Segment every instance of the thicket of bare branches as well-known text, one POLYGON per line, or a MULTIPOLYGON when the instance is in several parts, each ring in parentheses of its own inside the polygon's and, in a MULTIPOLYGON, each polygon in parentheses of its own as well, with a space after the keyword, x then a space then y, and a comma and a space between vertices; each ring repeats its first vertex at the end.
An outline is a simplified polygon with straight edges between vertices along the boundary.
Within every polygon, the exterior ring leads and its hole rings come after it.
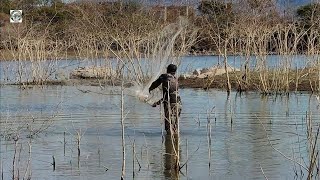
MULTIPOLYGON (((201 23, 205 28, 201 29, 214 51, 224 59, 224 67, 227 68, 228 64, 228 55, 238 55, 246 59, 242 70, 243 74, 237 78, 238 83, 242 90, 245 90, 248 84, 256 83, 257 88, 262 92, 266 93, 275 92, 288 92, 290 84, 295 83, 297 88, 301 76, 314 76, 317 68, 318 69, 320 41, 319 31, 320 29, 318 25, 320 21, 319 10, 319 5, 309 5, 306 10, 301 7, 298 12, 300 18, 306 18, 308 19, 290 18, 286 15, 280 14, 277 5, 272 1, 255 1, 243 0, 236 4, 217 2, 204 2, 200 5, 200 9, 204 14, 201 23), (306 54, 309 62, 315 63, 310 68, 298 69, 294 72, 291 70, 294 69, 293 58, 301 54, 306 54), (279 55, 281 59, 275 69, 270 69, 267 64, 267 57, 271 54, 279 55), (251 72, 255 72, 255 78, 258 77, 259 81, 251 78, 251 72), (254 68, 251 67, 252 61, 256 59, 254 68), (318 57, 317 61, 313 58, 318 57)), ((228 72, 226 69, 227 89, 230 93, 231 87, 228 72)), ((319 91, 319 83, 310 81, 315 91, 319 91)))
MULTIPOLYGON (((141 83, 152 74, 152 69, 148 68, 142 68, 140 59, 151 59, 159 61, 166 61, 164 57, 184 55, 196 39, 197 28, 187 18, 178 16, 171 20, 164 20, 163 15, 157 14, 157 10, 150 10, 150 8, 133 3, 126 4, 112 3, 102 3, 82 2, 84 3, 66 5, 66 7, 57 7, 51 18, 47 17, 40 19, 36 16, 34 17, 30 14, 26 15, 31 18, 27 20, 22 24, 10 24, 4 27, 3 31, 6 37, 2 36, 1 46, 9 55, 11 59, 17 61, 18 66, 16 68, 17 83, 30 82, 37 84, 41 84, 56 72, 58 67, 55 67, 57 60, 70 57, 80 59, 94 60, 102 58, 110 65, 109 58, 114 56, 118 62, 116 68, 116 77, 120 77, 123 68, 128 72, 127 77, 131 77, 141 83), (59 21, 63 17, 69 24, 59 21), (45 28, 41 28, 40 24, 46 24, 45 28), (24 60, 30 60, 27 64, 24 60), (26 67, 31 65, 31 69, 26 67), (147 70, 145 73, 142 69, 147 70)), ((8 54, 2 54, 2 59, 8 54)), ((44 12, 49 10, 42 9, 44 12)))
MULTIPOLYGON (((319 4, 312 4, 301 7, 294 14, 286 13, 273 1, 259 1, 243 0, 231 3, 222 1, 203 1, 197 6, 148 6, 134 2, 126 3, 98 3, 86 2, 65 4, 60 3, 34 8, 27 14, 23 24, 7 24, 1 27, 1 43, 2 59, 9 57, 17 62, 16 73, 16 81, 21 82, 32 82, 36 84, 42 84, 52 76, 57 70, 57 60, 69 57, 92 60, 102 58, 108 62, 109 57, 114 57, 120 62, 116 68, 117 76, 121 75, 121 69, 125 68, 127 72, 141 83, 146 78, 150 76, 150 72, 144 72, 141 64, 141 59, 155 59, 154 55, 167 48, 168 40, 174 37, 174 42, 171 43, 172 49, 169 56, 179 56, 196 52, 209 52, 221 56, 224 61, 224 69, 229 66, 229 55, 233 54, 245 59, 245 63, 242 64, 242 74, 236 77, 237 83, 241 90, 246 90, 246 85, 255 83, 256 88, 265 93, 274 92, 287 92, 294 83, 297 90, 300 83, 301 77, 309 76, 314 79, 315 74, 320 67, 318 58, 320 46, 319 33, 320 15, 319 4), (310 58, 311 68, 299 69, 293 72, 292 58, 300 54, 305 54, 310 58), (267 57, 271 54, 280 55, 281 61, 275 70, 270 70, 267 64, 267 57), (174 32, 179 32, 178 36, 173 36, 174 32), (251 67, 255 59, 255 68, 251 67), (23 60, 31 60, 27 63, 23 60)), ((318 91, 320 86, 320 77, 318 81, 310 81, 313 91, 318 91)), ((228 93, 233 88, 230 81, 229 73, 226 74, 228 93)))

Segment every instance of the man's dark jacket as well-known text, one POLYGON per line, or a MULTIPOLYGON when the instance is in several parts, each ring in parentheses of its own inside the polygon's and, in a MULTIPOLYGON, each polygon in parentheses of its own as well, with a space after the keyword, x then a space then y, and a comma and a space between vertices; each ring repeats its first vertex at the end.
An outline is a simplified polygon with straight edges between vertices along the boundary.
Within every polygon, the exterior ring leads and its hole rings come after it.
POLYGON ((160 85, 162 84, 163 97, 162 101, 163 99, 166 104, 167 102, 174 103, 178 103, 181 101, 178 92, 178 82, 175 76, 169 73, 164 74, 160 75, 160 77, 152 83, 149 89, 149 92, 156 88, 160 85), (169 92, 169 97, 168 95, 169 92))

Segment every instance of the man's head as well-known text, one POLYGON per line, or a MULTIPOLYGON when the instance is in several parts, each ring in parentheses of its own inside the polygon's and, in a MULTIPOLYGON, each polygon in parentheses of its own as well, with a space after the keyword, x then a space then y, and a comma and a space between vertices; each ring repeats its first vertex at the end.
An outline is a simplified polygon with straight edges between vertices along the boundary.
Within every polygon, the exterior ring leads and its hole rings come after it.
POLYGON ((168 65, 167 69, 167 73, 169 73, 175 75, 175 74, 177 70, 177 66, 173 64, 169 64, 171 65, 168 65))

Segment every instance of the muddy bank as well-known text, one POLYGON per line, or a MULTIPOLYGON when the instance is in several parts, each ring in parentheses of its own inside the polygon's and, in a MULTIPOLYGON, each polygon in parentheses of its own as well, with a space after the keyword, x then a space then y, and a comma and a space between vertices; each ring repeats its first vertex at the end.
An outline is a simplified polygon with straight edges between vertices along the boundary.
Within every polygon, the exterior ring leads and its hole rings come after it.
MULTIPOLYGON (((239 91, 256 91, 269 94, 293 91, 302 91, 319 92, 320 88, 320 73, 318 67, 314 67, 292 70, 287 70, 279 69, 275 70, 253 71, 249 71, 245 72, 233 67, 228 67, 227 69, 232 90, 239 91)), ((10 85, 22 85, 23 88, 28 88, 29 85, 53 85, 76 86, 80 85, 85 86, 120 86, 122 81, 119 75, 116 71, 108 67, 86 67, 82 68, 78 68, 72 71, 69 75, 65 74, 56 74, 55 80, 51 80, 31 82, 16 83, 10 85)), ((227 90, 227 81, 226 72, 224 68, 216 66, 206 68, 196 69, 187 74, 181 74, 179 77, 179 84, 180 88, 197 88, 208 89, 212 88, 224 90, 227 90)), ((128 88, 133 86, 132 77, 130 78, 124 78, 124 85, 128 88)), ((149 82, 149 79, 145 79, 145 83, 149 82)))
MULTIPOLYGON (((293 72, 289 73, 289 76, 283 76, 271 74, 264 76, 257 72, 250 72, 250 78, 245 79, 244 72, 232 72, 229 73, 232 90, 239 91, 255 91, 267 93, 276 93, 290 91, 309 91, 314 92, 319 91, 319 81, 317 72, 306 73, 302 73, 299 77, 293 72)), ((226 74, 218 75, 212 77, 207 77, 203 78, 193 77, 187 78, 179 77, 179 84, 180 88, 200 88, 207 89, 214 88, 223 90, 227 90, 227 83, 226 74)))
MULTIPOLYGON (((266 93, 278 93, 290 91, 307 91, 314 92, 318 91, 319 85, 319 81, 317 73, 313 73, 307 74, 298 78, 293 75, 289 77, 289 83, 286 83, 279 75, 278 78, 280 79, 275 79, 275 77, 270 75, 265 82, 262 82, 260 74, 256 72, 250 74, 250 79, 244 80, 243 77, 244 72, 232 72, 229 73, 232 90, 237 91, 254 91, 266 93)), ((226 74, 218 75, 212 77, 199 78, 197 77, 191 77, 189 78, 179 77, 179 88, 194 88, 209 89, 213 88, 217 89, 226 90, 227 86, 226 74)), ((79 78, 77 79, 47 81, 44 82, 40 85, 51 85, 74 86, 100 86, 102 87, 107 86, 121 86, 121 80, 100 79, 94 78, 79 78)), ((16 83, 10 85, 22 85, 22 87, 26 88, 30 85, 38 85, 37 83, 29 82, 23 83, 16 83)), ((131 83, 125 83, 125 86, 128 88, 134 85, 131 83)))
MULTIPOLYGON (((119 86, 121 85, 121 81, 119 80, 114 80, 106 79, 108 80, 93 78, 81 78, 79 79, 58 80, 50 80, 42 82, 40 84, 37 82, 31 82, 15 83, 11 83, 6 85, 13 85, 26 86, 27 89, 27 86, 42 85, 51 85, 70 86, 103 86, 119 86)), ((133 84, 129 82, 128 82, 124 84, 125 87, 129 87, 133 86, 133 84)))

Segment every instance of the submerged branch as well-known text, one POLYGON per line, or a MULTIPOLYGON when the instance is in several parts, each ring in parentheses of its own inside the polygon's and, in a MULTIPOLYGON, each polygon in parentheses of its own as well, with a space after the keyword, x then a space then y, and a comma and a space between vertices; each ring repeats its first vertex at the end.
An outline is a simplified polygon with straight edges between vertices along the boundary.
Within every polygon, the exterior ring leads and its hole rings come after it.
POLYGON ((274 144, 272 144, 266 129, 265 127, 259 118, 256 115, 256 117, 259 121, 261 125, 262 125, 264 130, 266 134, 267 139, 269 144, 272 148, 273 149, 281 155, 286 159, 293 162, 297 164, 304 169, 309 172, 309 169, 305 166, 294 159, 291 158, 287 156, 279 150, 272 145, 274 144))

